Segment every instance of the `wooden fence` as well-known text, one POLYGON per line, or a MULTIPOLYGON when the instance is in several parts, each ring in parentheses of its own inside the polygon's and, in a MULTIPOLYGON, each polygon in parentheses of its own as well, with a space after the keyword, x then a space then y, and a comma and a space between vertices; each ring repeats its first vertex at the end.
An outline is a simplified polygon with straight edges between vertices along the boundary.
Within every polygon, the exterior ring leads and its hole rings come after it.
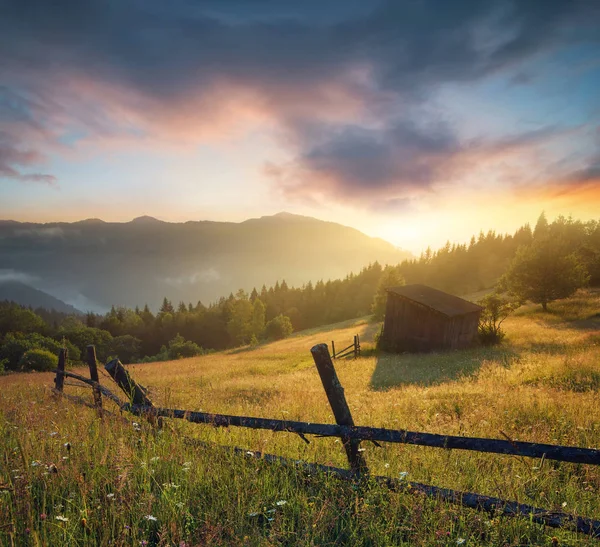
POLYGON ((339 350, 336 354, 335 343, 332 339, 331 343, 332 351, 332 355, 333 359, 338 359, 352 356, 355 358, 360 357, 361 353, 360 339, 358 334, 354 335, 353 343, 347 347, 340 351, 339 350))
POLYGON ((108 362, 104 368, 128 397, 125 403, 99 382, 94 347, 88 346, 87 356, 91 379, 65 370, 67 351, 61 349, 55 381, 56 392, 62 393, 66 378, 71 378, 92 387, 94 398, 94 407, 103 416, 102 395, 111 400, 122 410, 146 418, 154 425, 159 425, 163 418, 179 419, 220 427, 240 427, 296 433, 308 444, 307 435, 341 438, 350 469, 344 469, 293 460, 279 456, 250 451, 235 447, 231 449, 247 456, 294 466, 300 469, 319 470, 349 480, 359 480, 367 476, 391 490, 409 490, 448 502, 505 516, 525 517, 534 522, 552 527, 570 528, 581 533, 600 539, 600 520, 566 514, 498 498, 381 476, 370 476, 366 459, 359 447, 361 441, 369 441, 379 446, 379 442, 400 443, 448 449, 455 449, 544 459, 581 464, 600 465, 600 450, 595 449, 495 439, 455 436, 360 426, 355 425, 326 343, 318 344, 310 350, 336 421, 335 425, 208 413, 177 409, 156 407, 148 397, 147 390, 134 381, 118 359, 108 362))

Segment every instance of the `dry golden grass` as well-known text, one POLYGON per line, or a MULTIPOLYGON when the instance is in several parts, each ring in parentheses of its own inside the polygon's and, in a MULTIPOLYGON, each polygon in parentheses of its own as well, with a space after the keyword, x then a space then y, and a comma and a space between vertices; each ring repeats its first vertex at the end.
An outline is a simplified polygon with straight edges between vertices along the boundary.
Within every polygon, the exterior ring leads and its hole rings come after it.
MULTIPOLYGON (((360 334, 365 358, 336 361, 336 367, 357 424, 455 434, 497 437, 600 448, 600 292, 582 291, 575 298, 552 304, 550 313, 543 313, 534 306, 526 306, 504 323, 508 337, 502 346, 426 355, 376 355, 370 350, 380 325, 359 320, 297 334, 286 340, 254 348, 244 348, 173 362, 129 366, 132 376, 150 388, 151 397, 158 405, 210 412, 334 423, 309 351, 313 344, 334 340, 338 349, 351 343, 354 333, 360 334)), ((553 463, 521 458, 396 445, 379 448, 366 444, 366 457, 373 473, 396 475, 407 471, 411 479, 448 487, 469 490, 592 517, 600 518, 600 468, 589 466, 553 463)), ((119 446, 120 458, 133 463, 135 451, 115 432, 94 418, 93 412, 65 403, 50 402, 51 374, 17 374, 0 377, 0 409, 7 428, 14 423, 31 438, 50 428, 71 430, 73 436, 86 434, 64 420, 93 424, 93 431, 107 451, 98 455, 110 462, 110 451, 119 446)), ((310 446, 292 434, 228 428, 222 429, 170 421, 159 443, 165 453, 181 449, 181 439, 189 437, 341 466, 346 465, 340 443, 332 439, 311 439, 310 446)), ((536 543, 549 543, 552 533, 523 521, 497 525, 499 534, 477 535, 473 528, 482 518, 467 510, 457 510, 464 535, 473 534, 471 544, 497 544, 493 538, 536 543)), ((299 544, 324 541, 326 536, 311 536, 310 526, 319 518, 315 508, 301 514, 311 525, 297 538, 299 544)), ((221 539, 225 544, 239 533, 249 534, 250 543, 267 544, 270 536, 263 531, 222 533, 221 539)), ((436 533, 451 510, 433 505, 429 526, 436 533)), ((439 536, 427 535, 423 528, 406 543, 439 544, 439 536)), ((359 532, 353 541, 361 545, 389 541, 383 532, 364 538, 359 532)), ((412 514, 416 501, 407 501, 402 497, 384 502, 412 514)), ((573 544, 589 541, 563 531, 560 540, 573 544)), ((391 531, 392 508, 390 515, 376 515, 391 531)), ((324 501, 334 492, 327 485, 321 494, 324 501)), ((89 396, 89 392, 66 387, 67 392, 89 396)), ((356 526, 356 515, 348 517, 347 527, 356 526)), ((11 480, 5 467, 0 482, 11 480)), ((110 379, 100 378, 109 387, 110 379)))

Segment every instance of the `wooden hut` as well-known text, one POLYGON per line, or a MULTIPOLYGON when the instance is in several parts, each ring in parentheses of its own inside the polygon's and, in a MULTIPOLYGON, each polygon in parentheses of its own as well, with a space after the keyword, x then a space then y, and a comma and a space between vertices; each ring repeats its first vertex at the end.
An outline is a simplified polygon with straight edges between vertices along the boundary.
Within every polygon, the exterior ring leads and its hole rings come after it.
POLYGON ((385 318, 382 336, 382 347, 390 351, 427 351, 462 348, 470 345, 476 336, 481 307, 463 299, 424 285, 412 284, 388 289, 385 318))

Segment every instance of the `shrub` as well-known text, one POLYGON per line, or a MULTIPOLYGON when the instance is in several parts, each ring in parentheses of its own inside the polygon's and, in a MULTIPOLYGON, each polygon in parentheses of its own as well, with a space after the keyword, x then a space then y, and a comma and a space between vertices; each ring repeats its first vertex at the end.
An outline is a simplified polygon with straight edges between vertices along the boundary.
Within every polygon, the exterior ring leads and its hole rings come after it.
POLYGON ((497 293, 491 293, 478 302, 483 308, 478 327, 478 334, 480 342, 485 346, 499 344, 505 336, 504 332, 501 328, 502 323, 515 309, 519 305, 497 293))
POLYGON ((177 334, 177 336, 169 342, 168 356, 171 360, 186 358, 202 354, 203 352, 202 348, 194 342, 186 340, 181 335, 177 334))
POLYGON ((19 362, 19 366, 22 370, 45 371, 50 371, 56 369, 58 362, 58 357, 49 351, 47 350, 37 348, 35 349, 30 349, 23 354, 19 362))
POLYGON ((265 329, 266 338, 270 340, 278 340, 286 338, 293 332, 293 327, 289 317, 280 314, 268 322, 265 329))

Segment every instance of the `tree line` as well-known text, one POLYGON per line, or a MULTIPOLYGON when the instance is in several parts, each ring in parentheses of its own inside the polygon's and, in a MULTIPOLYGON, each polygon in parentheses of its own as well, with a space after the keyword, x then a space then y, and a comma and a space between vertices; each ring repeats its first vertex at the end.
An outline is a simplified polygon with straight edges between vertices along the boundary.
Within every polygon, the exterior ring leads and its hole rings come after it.
POLYGON ((372 314, 380 320, 385 311, 386 288, 407 283, 422 283, 460 296, 499 285, 521 299, 539 302, 545 308, 549 302, 588 282, 600 286, 600 222, 559 217, 550 224, 542 213, 533 230, 527 223, 513 234, 481 233, 467 244, 447 244, 436 252, 428 248, 420 257, 392 265, 370 264, 357 273, 351 273, 343 279, 309 282, 301 287, 291 287, 283 280, 270 287, 255 288, 249 293, 242 289, 209 305, 179 302, 175 304, 165 297, 159 310, 154 314, 148 306, 132 309, 115 305, 106 315, 87 313, 83 318, 41 310, 32 311, 9 303, 0 304, 0 361, 8 368, 19 368, 24 352, 36 349, 52 352, 56 343, 68 344, 71 359, 75 361, 84 353, 86 344, 95 344, 100 360, 117 355, 124 363, 170 359, 191 356, 210 350, 218 350, 283 338, 296 331, 372 314))

